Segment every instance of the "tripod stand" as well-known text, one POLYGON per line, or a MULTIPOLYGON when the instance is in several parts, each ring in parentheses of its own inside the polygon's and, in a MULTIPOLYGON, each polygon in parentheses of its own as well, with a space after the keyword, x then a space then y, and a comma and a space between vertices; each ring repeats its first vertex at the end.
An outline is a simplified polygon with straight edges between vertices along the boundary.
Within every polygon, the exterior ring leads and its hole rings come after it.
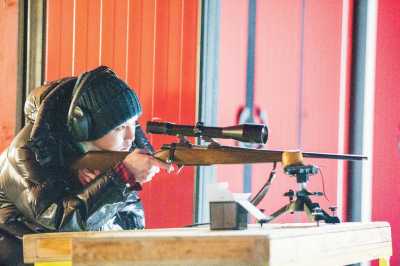
MULTIPOLYGON (((311 202, 310 196, 321 196, 324 194, 321 192, 309 192, 306 188, 307 181, 309 180, 309 176, 318 173, 318 168, 313 165, 304 165, 290 165, 285 167, 284 170, 286 174, 296 177, 296 182, 299 184, 300 190, 296 191, 290 190, 283 195, 289 197, 289 203, 278 210, 268 217, 267 221, 262 222, 269 222, 278 217, 288 212, 293 213, 297 211, 305 211, 310 221, 316 221, 318 222, 322 220, 328 223, 341 223, 338 217, 330 215, 321 208, 318 203, 311 202)), ((330 208, 333 212, 336 209, 332 207, 330 208)))

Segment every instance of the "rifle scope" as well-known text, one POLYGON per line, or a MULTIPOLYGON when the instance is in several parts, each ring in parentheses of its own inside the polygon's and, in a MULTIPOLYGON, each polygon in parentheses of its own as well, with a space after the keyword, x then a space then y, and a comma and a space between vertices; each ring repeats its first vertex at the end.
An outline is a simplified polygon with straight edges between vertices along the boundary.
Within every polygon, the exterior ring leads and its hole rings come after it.
POLYGON ((148 121, 147 124, 146 132, 154 134, 162 134, 180 136, 187 136, 202 137, 215 138, 232 139, 243 142, 254 143, 266 143, 268 138, 268 129, 266 125, 262 124, 242 124, 233 126, 225 127, 208 127, 204 126, 202 122, 198 122, 195 126, 191 125, 180 125, 172 123, 166 122, 158 122, 148 121))

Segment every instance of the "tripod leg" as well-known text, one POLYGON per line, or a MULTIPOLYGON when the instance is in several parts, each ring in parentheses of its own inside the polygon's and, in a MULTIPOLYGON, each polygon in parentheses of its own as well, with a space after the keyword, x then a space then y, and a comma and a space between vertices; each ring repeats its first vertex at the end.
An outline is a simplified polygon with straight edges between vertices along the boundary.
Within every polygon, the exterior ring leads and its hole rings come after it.
POLYGON ((315 217, 313 216, 312 211, 305 203, 304 206, 304 210, 309 221, 311 222, 315 221, 315 217))
POLYGON ((327 213, 323 210, 321 209, 323 214, 325 218, 326 219, 324 219, 326 223, 330 223, 334 224, 336 223, 340 223, 340 221, 338 217, 334 216, 332 216, 327 213))
POLYGON ((296 203, 294 202, 292 202, 284 206, 269 216, 271 218, 267 220, 269 222, 282 215, 287 212, 291 212, 295 211, 296 203))
POLYGON ((277 164, 278 163, 274 162, 273 168, 269 176, 268 180, 263 186, 261 189, 256 195, 250 202, 254 205, 257 206, 267 194, 272 183, 272 182, 276 176, 276 168, 277 164))
POLYGON ((318 221, 323 220, 327 223, 332 223, 332 224, 336 223, 340 223, 340 222, 339 218, 335 216, 331 216, 327 213, 321 208, 320 207, 318 203, 313 203, 309 197, 307 196, 306 196, 302 199, 304 203, 304 208, 307 214, 307 215, 311 221, 318 221))

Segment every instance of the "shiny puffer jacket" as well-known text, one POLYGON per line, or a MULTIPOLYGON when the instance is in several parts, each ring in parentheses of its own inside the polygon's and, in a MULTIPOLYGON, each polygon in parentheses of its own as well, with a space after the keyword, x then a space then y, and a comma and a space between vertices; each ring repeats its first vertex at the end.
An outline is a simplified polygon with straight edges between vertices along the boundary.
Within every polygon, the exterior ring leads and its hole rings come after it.
MULTIPOLYGON (((75 148, 66 128, 66 118, 72 93, 76 78, 66 78, 38 88, 29 95, 25 105, 26 125, 14 139, 10 145, 0 156, 0 230, 21 238, 26 233, 60 231, 99 230, 107 221, 100 220, 113 218, 113 223, 128 213, 130 221, 137 219, 136 223, 130 227, 141 227, 144 220, 143 211, 136 205, 131 205, 139 202, 135 192, 129 192, 117 173, 112 168, 96 177, 90 184, 84 187, 79 183, 77 173, 70 172, 69 163, 81 155, 79 151, 75 148), (116 213, 116 204, 121 213, 116 213), (113 212, 106 211, 113 207, 113 212), (133 208, 135 212, 128 212, 133 208)), ((119 221, 126 225, 127 219, 119 221)))

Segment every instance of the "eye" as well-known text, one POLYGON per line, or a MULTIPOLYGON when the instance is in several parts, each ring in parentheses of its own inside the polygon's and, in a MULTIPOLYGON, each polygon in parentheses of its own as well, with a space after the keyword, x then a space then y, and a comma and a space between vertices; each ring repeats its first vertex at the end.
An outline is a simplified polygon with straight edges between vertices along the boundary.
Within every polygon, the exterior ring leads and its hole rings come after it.
POLYGON ((125 129, 126 127, 126 125, 122 125, 114 129, 116 131, 121 131, 125 129))

